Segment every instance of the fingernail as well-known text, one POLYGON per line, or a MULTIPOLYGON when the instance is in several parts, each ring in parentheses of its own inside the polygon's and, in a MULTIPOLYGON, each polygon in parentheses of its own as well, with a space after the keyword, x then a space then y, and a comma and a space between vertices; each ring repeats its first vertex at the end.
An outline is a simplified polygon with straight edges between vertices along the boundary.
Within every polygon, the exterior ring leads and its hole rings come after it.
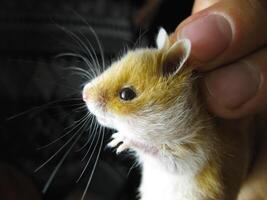
POLYGON ((211 14, 206 16, 205 16, 195 20, 186 25, 181 32, 180 37, 187 38, 191 41, 192 45, 192 55, 201 61, 208 61, 213 59, 223 52, 229 45, 232 39, 232 31, 231 26, 228 20, 224 16, 217 14, 211 14))
POLYGON ((258 90, 261 82, 261 77, 259 73, 256 68, 244 62, 240 62, 227 66, 228 67, 223 67, 214 71, 209 73, 205 78, 206 86, 209 94, 214 100, 218 102, 218 105, 222 105, 229 109, 234 109, 239 107, 254 97, 258 90))

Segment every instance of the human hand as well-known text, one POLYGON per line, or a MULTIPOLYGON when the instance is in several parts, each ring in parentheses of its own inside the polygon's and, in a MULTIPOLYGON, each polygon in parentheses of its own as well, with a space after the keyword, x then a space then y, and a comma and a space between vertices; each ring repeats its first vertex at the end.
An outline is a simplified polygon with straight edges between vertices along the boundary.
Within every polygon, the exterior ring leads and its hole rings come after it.
POLYGON ((192 56, 199 61, 198 70, 215 70, 206 74, 204 91, 206 95, 210 109, 217 115, 226 118, 237 118, 257 113, 267 109, 267 12, 267 0, 226 0, 222 1, 218 0, 196 0, 193 11, 193 15, 188 18, 176 28, 175 36, 189 38, 192 43, 192 56))
POLYGON ((193 14, 178 26, 171 38, 189 38, 192 43, 192 57, 197 62, 196 69, 201 71, 205 71, 201 88, 205 97, 207 105, 211 113, 222 118, 222 130, 231 132, 236 135, 238 131, 249 132, 253 129, 245 127, 253 127, 255 122, 261 124, 261 128, 264 132, 258 154, 252 170, 242 188, 238 200, 244 200, 267 199, 267 193, 266 189, 267 183, 267 127, 266 123, 267 117, 266 113, 267 107, 267 0, 196 0, 193 9, 193 14))

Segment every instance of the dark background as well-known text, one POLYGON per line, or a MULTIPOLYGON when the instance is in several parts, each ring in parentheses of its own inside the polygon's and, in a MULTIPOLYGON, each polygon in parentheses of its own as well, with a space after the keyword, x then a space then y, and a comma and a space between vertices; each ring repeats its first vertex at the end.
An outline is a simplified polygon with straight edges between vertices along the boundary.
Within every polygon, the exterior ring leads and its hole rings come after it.
MULTIPOLYGON (((86 114, 86 110, 81 108, 82 104, 81 95, 82 85, 88 81, 82 74, 75 73, 73 66, 89 70, 82 59, 71 57, 56 57, 57 54, 70 52, 89 57, 80 40, 88 47, 88 41, 92 43, 99 59, 100 53, 93 34, 90 30, 89 25, 93 28, 102 43, 107 64, 113 59, 122 54, 125 48, 131 48, 137 46, 152 46, 157 30, 161 26, 171 32, 190 12, 192 5, 192 1, 185 1, 163 0, 159 6, 148 26, 143 27, 134 20, 146 2, 134 0, 77 0, 73 1, 53 0, 0 0, 0 125, 0 200, 37 200, 41 199, 58 200, 79 200, 89 178, 96 157, 96 153, 92 156, 92 161, 82 179, 77 184, 76 181, 84 167, 88 158, 81 160, 86 153, 88 145, 80 151, 76 151, 85 144, 92 131, 87 124, 82 130, 80 124, 67 135, 48 147, 38 150, 41 147, 54 141, 72 129, 66 128, 74 124, 86 114), (53 160, 36 172, 35 169, 52 156, 76 132, 83 134, 68 156, 56 175, 45 194, 41 192, 54 169, 71 145, 67 143, 63 149, 53 160)), ((126 154, 116 156, 114 152, 103 148, 91 184, 87 193, 87 199, 94 200, 129 200, 136 199, 136 191, 141 178, 133 158, 126 154)), ((106 144, 110 135, 110 130, 106 130, 104 145, 106 144)))

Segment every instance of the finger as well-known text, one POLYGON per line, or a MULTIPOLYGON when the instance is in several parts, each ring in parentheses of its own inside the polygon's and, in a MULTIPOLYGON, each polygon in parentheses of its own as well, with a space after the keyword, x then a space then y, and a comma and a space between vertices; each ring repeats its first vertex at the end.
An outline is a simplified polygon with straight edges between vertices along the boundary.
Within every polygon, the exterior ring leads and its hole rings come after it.
POLYGON ((260 116, 259 116, 257 120, 259 121, 257 134, 256 146, 255 146, 257 150, 254 153, 254 160, 252 169, 249 174, 240 191, 240 193, 238 197, 238 200, 256 200, 260 199, 262 200, 267 199, 267 193, 266 189, 267 181, 267 175, 266 171, 267 167, 267 127, 266 123, 267 117, 266 113, 260 116))
POLYGON ((187 38, 191 40, 192 44, 192 57, 198 62, 198 67, 202 67, 202 69, 209 69, 217 67, 224 64, 229 63, 250 53, 263 46, 267 43, 267 11, 266 13, 267 5, 267 1, 263 0, 224 0, 214 4, 208 8, 204 10, 194 14, 185 20, 182 24, 178 26, 175 33, 178 38, 187 38))
POLYGON ((267 107, 267 47, 265 47, 255 53, 240 60, 230 65, 225 66, 207 73, 204 77, 203 85, 202 86, 203 92, 206 97, 207 103, 210 110, 217 115, 224 118, 238 118, 242 116, 250 115, 261 112, 265 111, 267 107))
POLYGON ((194 3, 192 11, 192 13, 195 13, 205 9, 216 3, 220 1, 221 0, 195 0, 194 3))

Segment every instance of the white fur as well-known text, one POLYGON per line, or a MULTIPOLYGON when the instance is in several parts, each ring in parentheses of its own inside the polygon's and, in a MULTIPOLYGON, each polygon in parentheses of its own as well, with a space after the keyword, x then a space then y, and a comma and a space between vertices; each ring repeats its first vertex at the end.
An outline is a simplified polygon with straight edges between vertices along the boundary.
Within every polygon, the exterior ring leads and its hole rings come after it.
POLYGON ((142 175, 143 173, 142 182, 140 188, 141 200, 200 200, 200 194, 198 190, 197 186, 194 180, 193 173, 189 171, 185 171, 183 174, 179 174, 172 172, 170 172, 161 167, 162 163, 158 163, 158 160, 149 159, 144 162, 143 166, 142 175))

